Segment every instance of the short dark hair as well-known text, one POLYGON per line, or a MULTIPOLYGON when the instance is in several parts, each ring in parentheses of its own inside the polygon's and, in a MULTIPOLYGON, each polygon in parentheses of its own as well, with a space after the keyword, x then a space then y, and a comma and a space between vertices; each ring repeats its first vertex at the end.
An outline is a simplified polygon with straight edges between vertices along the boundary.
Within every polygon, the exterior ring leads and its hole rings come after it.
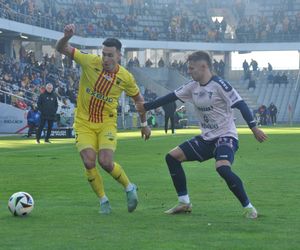
POLYGON ((121 51, 122 45, 122 44, 118 39, 114 38, 107 38, 102 44, 105 46, 110 47, 114 47, 119 51, 121 51))
POLYGON ((189 55, 187 60, 188 62, 192 61, 194 62, 203 60, 203 61, 207 62, 208 66, 210 69, 211 71, 212 69, 212 60, 210 56, 207 52, 203 51, 196 51, 189 55))

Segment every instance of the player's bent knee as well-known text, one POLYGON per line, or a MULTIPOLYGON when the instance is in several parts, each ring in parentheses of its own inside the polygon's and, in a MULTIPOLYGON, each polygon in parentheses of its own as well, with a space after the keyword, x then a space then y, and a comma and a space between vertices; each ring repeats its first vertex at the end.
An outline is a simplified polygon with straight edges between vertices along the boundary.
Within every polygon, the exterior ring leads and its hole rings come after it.
POLYGON ((96 165, 96 152, 94 150, 90 149, 85 149, 80 152, 80 155, 84 164, 85 168, 90 169, 94 168, 96 165))
POLYGON ((102 154, 100 158, 98 160, 99 163, 102 168, 107 171, 110 172, 113 170, 113 165, 114 165, 113 161, 111 157, 104 154, 102 154))
POLYGON ((167 162, 167 164, 170 160, 175 159, 172 155, 171 156, 169 152, 167 155, 166 153, 165 160, 167 162))
POLYGON ((102 168, 108 172, 111 172, 113 169, 114 164, 113 159, 113 151, 111 150, 102 150, 99 152, 98 161, 99 163, 102 168))
POLYGON ((175 148, 168 153, 166 157, 169 155, 175 159, 181 162, 185 161, 186 159, 186 158, 182 150, 178 147, 175 148))
POLYGON ((216 169, 222 166, 227 166, 231 167, 231 162, 227 160, 220 160, 216 161, 216 165, 215 163, 216 169))
POLYGON ((112 160, 104 159, 99 159, 99 161, 98 161, 101 167, 105 170, 109 172, 111 172, 113 168, 113 164, 112 160))

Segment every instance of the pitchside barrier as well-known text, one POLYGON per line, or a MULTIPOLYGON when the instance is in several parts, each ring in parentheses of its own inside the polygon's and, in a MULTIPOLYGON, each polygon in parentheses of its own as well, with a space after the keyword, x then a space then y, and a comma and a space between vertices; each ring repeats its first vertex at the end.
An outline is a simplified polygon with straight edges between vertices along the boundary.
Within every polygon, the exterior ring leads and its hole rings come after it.
MULTIPOLYGON (((27 121, 27 110, 23 110, 15 107, 11 105, 0 102, 0 133, 5 134, 5 133, 10 134, 26 134, 28 130, 27 121)), ((118 115, 117 121, 118 129, 136 129, 140 127, 140 122, 137 113, 130 113, 122 115, 118 115)), ((74 132, 71 123, 68 123, 68 126, 60 127, 55 121, 51 136, 51 137, 58 138, 67 138, 74 137, 74 132)), ((161 113, 157 115, 154 115, 155 124, 152 125, 155 127, 164 127, 164 117, 161 113)), ((73 117, 72 119, 71 116, 69 120, 73 121, 73 117)))

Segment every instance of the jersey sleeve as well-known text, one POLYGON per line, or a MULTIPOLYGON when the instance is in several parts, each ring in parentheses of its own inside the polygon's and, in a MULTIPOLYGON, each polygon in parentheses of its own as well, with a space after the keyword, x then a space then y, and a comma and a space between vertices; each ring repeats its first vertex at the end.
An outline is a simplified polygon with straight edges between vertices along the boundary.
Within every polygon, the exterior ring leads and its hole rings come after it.
POLYGON ((90 54, 86 53, 79 50, 75 48, 74 48, 72 52, 72 59, 78 64, 82 67, 84 67, 90 63, 98 55, 90 54))
POLYGON ((128 79, 126 83, 126 86, 124 90, 127 96, 133 97, 134 96, 138 95, 139 93, 140 92, 135 79, 131 73, 128 73, 128 79))
POLYGON ((192 92, 191 90, 192 82, 189 82, 185 84, 174 91, 175 94, 178 98, 180 100, 183 102, 190 102, 192 99, 192 92))
POLYGON ((222 81, 219 87, 219 91, 222 97, 223 97, 230 107, 231 107, 238 102, 242 100, 243 100, 241 96, 238 93, 228 82, 224 81, 222 81))

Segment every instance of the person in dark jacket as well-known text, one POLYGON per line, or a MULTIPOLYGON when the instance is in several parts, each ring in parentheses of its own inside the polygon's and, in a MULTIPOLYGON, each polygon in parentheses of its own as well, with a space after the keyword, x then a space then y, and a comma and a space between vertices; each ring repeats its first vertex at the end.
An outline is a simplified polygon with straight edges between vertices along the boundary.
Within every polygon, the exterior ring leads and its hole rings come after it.
POLYGON ((258 110, 260 117, 260 125, 267 125, 267 107, 265 105, 261 105, 258 110))
POLYGON ((268 109, 269 109, 269 112, 272 124, 275 125, 276 125, 277 118, 277 114, 278 112, 277 108, 274 103, 271 103, 268 109))
POLYGON ((58 103, 56 94, 53 91, 53 85, 49 82, 46 86, 46 91, 42 94, 39 96, 38 103, 37 102, 38 109, 41 113, 41 121, 38 130, 36 138, 36 141, 39 145, 42 131, 47 121, 47 133, 45 137, 45 143, 50 143, 49 138, 51 133, 52 127, 56 117, 56 113, 58 108, 58 103))
POLYGON ((32 105, 31 104, 31 108, 28 112, 27 115, 28 133, 27 138, 31 137, 32 134, 35 129, 39 126, 40 120, 40 114, 37 108, 32 105))
POLYGON ((168 131, 168 125, 170 119, 171 125, 172 134, 174 134, 175 124, 175 122, 176 103, 172 102, 162 106, 163 109, 165 114, 165 131, 166 135, 168 131))

